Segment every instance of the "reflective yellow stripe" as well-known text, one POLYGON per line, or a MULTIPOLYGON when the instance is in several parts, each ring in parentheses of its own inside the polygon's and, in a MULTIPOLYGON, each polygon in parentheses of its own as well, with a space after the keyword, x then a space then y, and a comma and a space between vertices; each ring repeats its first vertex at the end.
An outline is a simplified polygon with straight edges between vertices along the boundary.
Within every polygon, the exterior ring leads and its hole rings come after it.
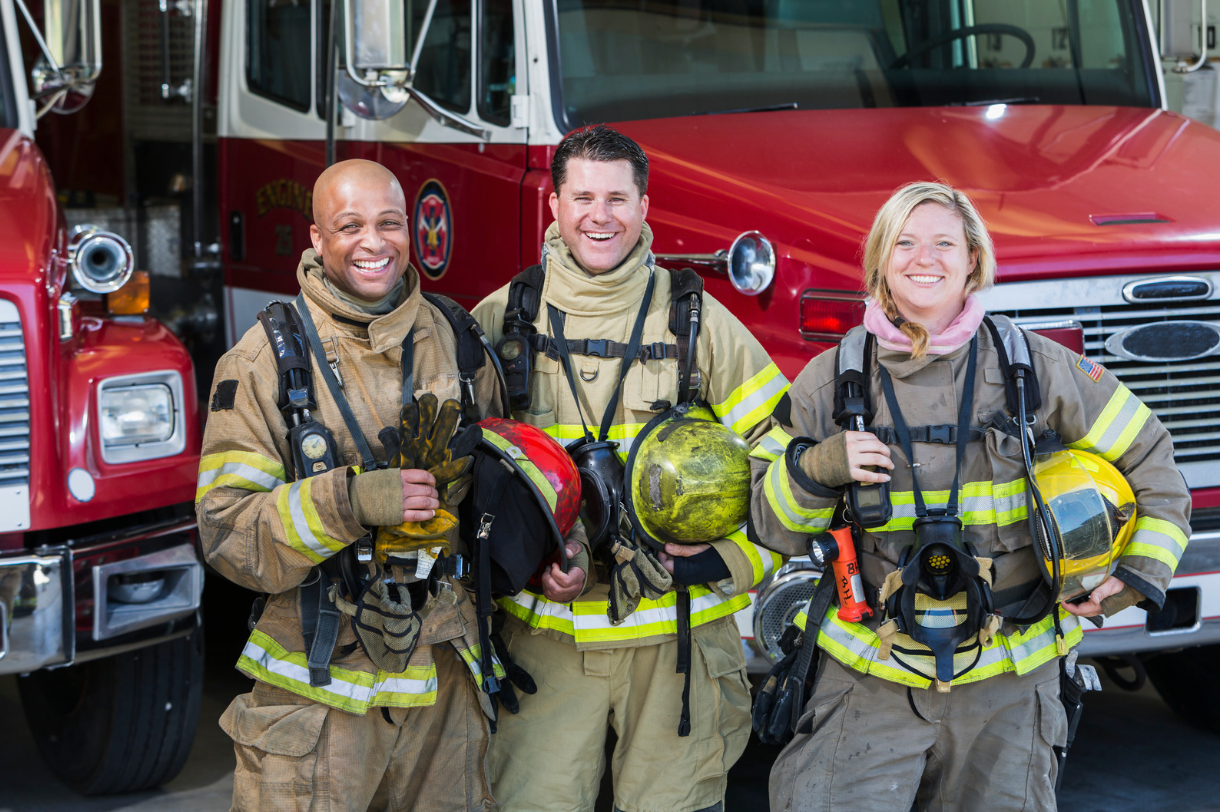
POLYGON ((240 451, 227 451, 201 457, 195 499, 196 505, 212 489, 218 487, 231 487, 257 492, 269 492, 286 481, 284 464, 258 454, 240 451))
MULTIPOLYGON (((897 634, 890 660, 878 660, 879 640, 875 633, 863 625, 838 620, 837 607, 831 605, 819 630, 818 645, 845 665, 861 672, 915 687, 925 688, 931 685, 930 679, 903 666, 900 660, 931 675, 935 672, 934 658, 929 650, 902 634, 897 634), (910 654, 912 649, 928 653, 910 654)), ((1024 675, 1058 656, 1053 617, 1048 617, 1023 632, 1018 629, 1009 634, 997 634, 989 646, 955 656, 956 671, 968 665, 978 654, 978 662, 971 670, 954 680, 952 684, 966 684, 1007 672, 1024 675)), ((1067 644, 1073 646, 1080 642, 1084 634, 1077 618, 1060 609, 1060 617, 1067 644)), ((807 604, 793 620, 803 632, 807 622, 807 604)))
POLYGON ((342 668, 335 665, 330 665, 331 684, 314 688, 310 685, 307 658, 305 652, 289 652, 266 634, 256 630, 251 635, 237 663, 239 669, 255 678, 318 702, 360 715, 375 706, 405 707, 428 706, 436 703, 437 679, 435 665, 408 667, 404 672, 394 673, 379 671, 375 674, 342 668))
POLYGON ((500 435, 490 430, 483 430, 484 440, 495 446, 515 461, 518 466, 538 489, 552 511, 554 512, 558 499, 554 488, 539 468, 508 440, 500 435))
POLYGON ((1172 572, 1176 569, 1189 542, 1188 538, 1180 528, 1170 522, 1152 517, 1141 517, 1137 519, 1135 532, 1121 555, 1143 556, 1157 560, 1167 565, 1172 572))
MULTIPOLYGON (((646 424, 640 423, 611 425, 607 439, 615 441, 619 444, 617 450, 620 457, 625 462, 636 437, 645 428, 646 424)), ((572 441, 584 437, 584 426, 577 424, 554 424, 547 427, 538 427, 545 433, 565 446, 572 441)), ((596 430, 597 426, 591 427, 596 430)))
POLYGON ((745 532, 740 529, 731 533, 726 537, 735 543, 750 560, 753 572, 753 580, 751 586, 756 586, 766 577, 783 565, 785 559, 777 553, 767 548, 754 544, 748 540, 745 532))
MULTIPOLYGON (((481 660, 482 656, 482 650, 480 645, 476 643, 469 648, 463 647, 461 638, 450 641, 474 676, 476 684, 481 690, 483 686, 483 676, 481 660)), ((497 677, 503 678, 507 675, 497 656, 493 652, 493 669, 497 677)))
POLYGON ((773 461, 784 455, 787 447, 793 438, 781 427, 776 426, 763 437, 751 452, 752 457, 769 461, 773 461))
MULTIPOLYGON (((510 614, 535 628, 554 630, 573 637, 577 643, 624 642, 677 633, 677 593, 671 592, 656 600, 642 600, 638 609, 617 626, 611 624, 607 616, 608 602, 603 600, 581 600, 568 604, 553 603, 541 595, 527 589, 516 596, 501 598, 498 603, 510 614)), ((749 605, 749 597, 744 594, 726 599, 701 586, 690 587, 691 602, 691 626, 698 626, 732 614, 749 605)))
POLYGON ((739 434, 745 434, 754 426, 769 416, 790 385, 775 363, 771 363, 739 386, 721 404, 712 404, 712 409, 720 422, 739 434))
POLYGON ((345 547, 345 543, 332 537, 326 532, 312 499, 311 490, 314 479, 306 479, 295 482, 279 491, 276 500, 277 508, 289 545, 315 563, 319 563, 345 547))
MULTIPOLYGON (((1027 516, 1025 479, 993 484, 989 481, 969 482, 962 487, 959 509, 963 524, 976 526, 987 525, 1005 526, 1025 521, 1027 516)), ((891 532, 913 529, 915 518, 914 493, 910 491, 891 492, 892 518, 887 524, 869 532, 891 532)), ((950 490, 937 491, 925 491, 923 495, 927 508, 944 507, 948 502, 950 490)))
POLYGON ((773 512, 784 527, 793 532, 802 533, 814 533, 823 531, 828 527, 834 512, 835 501, 827 499, 830 504, 824 508, 813 509, 803 507, 792 494, 787 471, 785 457, 780 457, 770 465, 764 479, 764 494, 773 512))
POLYGON ((1125 453, 1147 421, 1151 412, 1127 387, 1120 385, 1083 439, 1068 444, 1069 448, 1095 453, 1112 463, 1125 453))

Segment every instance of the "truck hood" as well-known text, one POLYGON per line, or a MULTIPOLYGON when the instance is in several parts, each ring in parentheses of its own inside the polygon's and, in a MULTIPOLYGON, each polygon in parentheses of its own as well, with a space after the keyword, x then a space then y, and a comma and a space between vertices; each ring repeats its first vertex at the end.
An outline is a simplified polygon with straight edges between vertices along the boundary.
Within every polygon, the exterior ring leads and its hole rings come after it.
POLYGON ((33 142, 16 130, 0 128, 0 235, 0 282, 22 280, 27 282, 46 273, 58 225, 58 210, 53 183, 41 152, 33 142))
POLYGON ((1206 265, 1220 260, 1220 231, 1214 202, 1216 178, 1220 178, 1220 132, 1174 113, 1151 108, 995 105, 981 108, 961 107, 769 112, 627 122, 615 126, 639 142, 653 161, 650 220, 657 235, 657 252, 693 253, 725 248, 737 233, 756 228, 778 245, 781 256, 805 255, 857 276, 860 245, 878 208, 899 185, 918 180, 942 180, 968 193, 977 205, 996 244, 1001 276, 1011 280, 1057 274, 1111 273, 1127 267, 1206 265), (685 212, 708 211, 718 211, 714 222, 696 222, 685 212))

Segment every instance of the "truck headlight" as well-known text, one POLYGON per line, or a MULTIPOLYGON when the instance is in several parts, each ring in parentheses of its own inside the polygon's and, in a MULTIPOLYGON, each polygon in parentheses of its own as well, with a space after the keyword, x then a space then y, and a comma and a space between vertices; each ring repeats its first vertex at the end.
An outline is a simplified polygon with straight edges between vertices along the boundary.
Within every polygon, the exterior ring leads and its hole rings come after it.
POLYGON ((164 371, 109 378, 100 382, 98 394, 98 423, 104 461, 111 464, 153 459, 181 453, 185 447, 185 433, 183 425, 183 394, 181 377, 177 372, 164 371))
POLYGON ((99 404, 100 430, 103 443, 110 446, 146 443, 164 442, 172 436, 174 427, 173 397, 169 388, 162 384, 151 384, 112 388, 102 391, 99 404))

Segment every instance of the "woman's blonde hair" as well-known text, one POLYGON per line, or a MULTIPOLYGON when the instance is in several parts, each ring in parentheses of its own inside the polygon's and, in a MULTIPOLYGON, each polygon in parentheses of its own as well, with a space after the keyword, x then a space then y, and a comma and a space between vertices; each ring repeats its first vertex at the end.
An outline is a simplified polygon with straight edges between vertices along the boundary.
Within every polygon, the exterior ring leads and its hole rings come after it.
MULTIPOLYGON (((943 183, 931 182, 914 182, 899 188, 878 211, 864 245, 864 279, 866 291, 878 304, 886 316, 893 321, 900 316, 885 279, 884 268, 888 263, 900 235, 915 208, 924 203, 938 203, 958 215, 963 223, 968 252, 977 262, 965 285, 965 294, 987 289, 994 283, 995 269, 994 246, 983 221, 974 205, 967 195, 943 183)), ((899 321, 900 330, 912 340, 912 357, 920 357, 926 353, 930 335, 923 326, 909 321, 899 321)))

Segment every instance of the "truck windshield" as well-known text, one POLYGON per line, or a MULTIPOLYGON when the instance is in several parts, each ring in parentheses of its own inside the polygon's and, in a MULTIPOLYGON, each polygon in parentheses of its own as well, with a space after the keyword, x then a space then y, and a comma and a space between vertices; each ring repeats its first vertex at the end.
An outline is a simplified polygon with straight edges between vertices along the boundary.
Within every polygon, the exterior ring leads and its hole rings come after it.
POLYGON ((1142 4, 1131 0, 554 0, 564 115, 570 128, 587 123, 777 108, 819 109, 1012 103, 1152 106, 1154 77, 1148 72, 1142 4))

